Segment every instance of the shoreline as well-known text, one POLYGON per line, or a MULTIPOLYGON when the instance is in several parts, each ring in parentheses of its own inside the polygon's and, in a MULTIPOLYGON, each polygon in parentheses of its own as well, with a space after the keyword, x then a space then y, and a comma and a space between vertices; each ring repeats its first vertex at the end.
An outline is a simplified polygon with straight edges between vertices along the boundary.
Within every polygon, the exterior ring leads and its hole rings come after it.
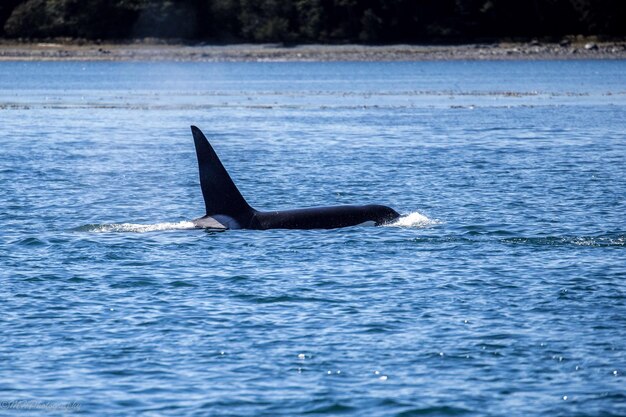
POLYGON ((549 43, 531 42, 527 43, 505 42, 490 44, 433 45, 412 45, 406 44, 373 46, 353 44, 339 45, 310 44, 291 46, 276 44, 239 44, 217 45, 204 44, 188 45, 144 41, 129 43, 85 43, 74 41, 25 42, 0 40, 0 61, 169 61, 192 62, 328 62, 351 61, 374 62, 415 61, 476 60, 547 60, 626 59, 626 42, 598 42, 586 41, 567 43, 549 43))

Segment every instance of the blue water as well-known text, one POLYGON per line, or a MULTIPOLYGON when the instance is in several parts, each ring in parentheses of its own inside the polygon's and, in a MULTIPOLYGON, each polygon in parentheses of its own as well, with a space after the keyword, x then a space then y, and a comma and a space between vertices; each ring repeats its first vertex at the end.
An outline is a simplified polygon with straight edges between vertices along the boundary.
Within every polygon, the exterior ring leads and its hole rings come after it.
POLYGON ((182 63, 0 62, 0 414, 13 415, 30 407, 41 415, 341 415, 364 416, 463 415, 626 415, 626 61, 551 62, 317 63, 182 63), (190 127, 194 123, 204 130, 244 196, 259 210, 342 204, 386 204, 407 216, 388 227, 357 227, 335 230, 208 231, 190 229, 190 220, 204 214, 190 127))

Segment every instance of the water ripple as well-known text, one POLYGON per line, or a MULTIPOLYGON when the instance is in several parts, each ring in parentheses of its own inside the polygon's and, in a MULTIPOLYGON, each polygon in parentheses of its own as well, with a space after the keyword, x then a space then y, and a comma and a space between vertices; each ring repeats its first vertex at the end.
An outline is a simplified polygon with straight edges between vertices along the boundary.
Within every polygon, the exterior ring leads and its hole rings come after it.
POLYGON ((626 373, 626 266, 623 249, 626 245, 626 153, 624 61, 212 64, 208 63, 0 62, 0 383, 1 401, 49 401, 59 407, 76 401, 80 406, 76 413, 110 416, 140 414, 178 416, 227 415, 273 416, 306 414, 363 416, 416 415, 626 415, 624 380, 626 373), (231 230, 221 233, 191 229, 204 207, 189 124, 202 126, 235 182, 252 205, 261 209, 350 204, 384 204, 409 213, 387 227, 358 227, 330 230, 231 230))

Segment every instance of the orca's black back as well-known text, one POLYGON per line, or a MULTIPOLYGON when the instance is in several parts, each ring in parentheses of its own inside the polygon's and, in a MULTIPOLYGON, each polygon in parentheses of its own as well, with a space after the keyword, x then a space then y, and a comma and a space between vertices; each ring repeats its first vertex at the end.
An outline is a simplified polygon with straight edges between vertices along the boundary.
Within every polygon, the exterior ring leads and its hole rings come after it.
POLYGON ((347 205, 345 206, 319 207, 279 211, 256 212, 251 223, 251 228, 260 229, 329 229, 353 226, 371 222, 378 226, 399 218, 399 214, 394 210, 388 207, 379 205, 367 205, 361 206, 347 205))

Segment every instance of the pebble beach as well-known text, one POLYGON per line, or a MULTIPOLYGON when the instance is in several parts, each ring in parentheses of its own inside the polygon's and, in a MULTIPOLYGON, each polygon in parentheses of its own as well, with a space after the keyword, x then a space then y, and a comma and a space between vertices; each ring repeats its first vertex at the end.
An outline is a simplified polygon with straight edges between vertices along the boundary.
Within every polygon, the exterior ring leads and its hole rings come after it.
POLYGON ((88 43, 73 40, 69 41, 21 42, 4 40, 0 42, 0 61, 75 60, 98 61, 178 61, 239 62, 322 61, 429 61, 452 60, 511 60, 626 59, 626 42, 565 41, 558 43, 544 43, 538 42, 447 45, 385 45, 379 46, 348 44, 344 45, 320 45, 316 44, 289 46, 278 44, 233 44, 227 45, 166 43, 158 41, 145 40, 128 43, 88 43))

